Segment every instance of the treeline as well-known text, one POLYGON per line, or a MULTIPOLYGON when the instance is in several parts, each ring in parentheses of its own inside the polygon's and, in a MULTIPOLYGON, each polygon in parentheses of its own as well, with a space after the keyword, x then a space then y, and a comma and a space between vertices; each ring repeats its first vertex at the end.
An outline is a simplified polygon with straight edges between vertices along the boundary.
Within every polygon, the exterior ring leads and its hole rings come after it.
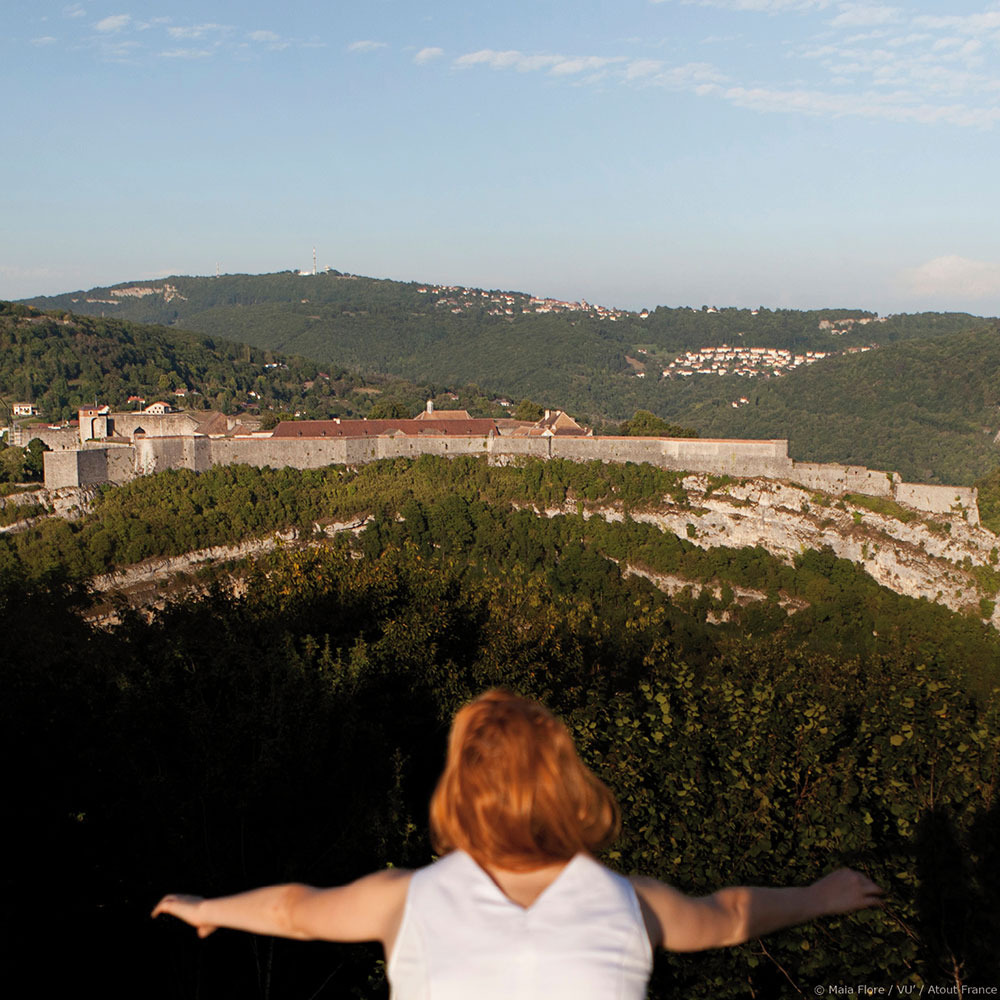
POLYGON ((642 503, 644 482, 587 480, 588 470, 498 470, 423 460, 369 467, 350 479, 308 482, 334 517, 370 503, 373 517, 359 538, 262 558, 233 589, 171 606, 151 621, 126 611, 115 629, 90 628, 77 613, 79 594, 0 575, 0 626, 13 655, 3 659, 0 740, 12 768, 6 788, 12 845, 3 903, 12 962, 36 969, 58 941, 61 962, 44 966, 47 986, 94 978, 106 993, 152 996, 385 996, 375 949, 271 941, 221 932, 202 943, 185 927, 147 920, 150 905, 166 890, 222 893, 272 882, 341 883, 387 864, 418 866, 432 859, 426 833, 427 798, 442 764, 447 722, 458 706, 488 686, 502 685, 542 699, 567 721, 588 761, 620 796, 625 833, 605 859, 623 872, 649 872, 698 895, 728 883, 804 884, 842 863, 860 868, 888 890, 885 909, 809 925, 731 951, 658 957, 651 995, 769 996, 858 981, 925 986, 996 983, 995 927, 1000 919, 1000 857, 995 840, 1000 717, 990 684, 970 685, 974 662, 996 669, 995 651, 967 620, 877 591, 851 564, 822 555, 791 570, 757 551, 703 553, 639 524, 610 525, 572 513, 549 519, 498 504, 498 497, 554 502, 586 487, 605 496, 627 489, 642 503), (777 593, 800 577, 813 588, 815 616, 797 633, 774 599, 757 602, 758 618, 714 627, 694 595, 673 603, 644 580, 624 577, 610 557, 746 580, 777 593), (851 647, 849 637, 874 629, 880 641, 851 647))
POLYGON ((363 417, 383 394, 403 401, 411 414, 421 409, 428 389, 397 379, 365 378, 335 365, 322 368, 315 362, 202 335, 110 319, 79 316, 59 311, 44 314, 28 306, 0 302, 0 396, 10 401, 34 402, 47 422, 75 419, 79 406, 96 401, 116 409, 135 409, 128 397, 141 395, 149 404, 158 399, 175 402, 174 389, 188 390, 181 406, 236 412, 282 411, 310 418, 363 417))

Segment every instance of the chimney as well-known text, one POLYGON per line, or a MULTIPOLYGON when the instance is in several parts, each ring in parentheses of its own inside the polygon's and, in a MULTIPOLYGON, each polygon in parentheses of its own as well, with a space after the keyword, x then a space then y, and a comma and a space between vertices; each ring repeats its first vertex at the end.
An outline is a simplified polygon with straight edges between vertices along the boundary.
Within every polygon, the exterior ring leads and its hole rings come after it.
POLYGON ((427 414, 433 414, 434 410, 434 405, 432 399, 427 399, 426 410, 427 414))

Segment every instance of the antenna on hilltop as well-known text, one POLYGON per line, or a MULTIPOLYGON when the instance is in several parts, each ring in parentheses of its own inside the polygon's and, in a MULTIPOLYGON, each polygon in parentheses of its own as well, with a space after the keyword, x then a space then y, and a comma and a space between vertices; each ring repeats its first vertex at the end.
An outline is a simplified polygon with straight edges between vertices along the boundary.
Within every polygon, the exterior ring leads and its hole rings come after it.
POLYGON ((217 262, 216 271, 216 278, 220 277, 220 264, 221 263, 217 262))
POLYGON ((314 245, 313 252, 313 275, 317 275, 317 262, 316 249, 314 245))

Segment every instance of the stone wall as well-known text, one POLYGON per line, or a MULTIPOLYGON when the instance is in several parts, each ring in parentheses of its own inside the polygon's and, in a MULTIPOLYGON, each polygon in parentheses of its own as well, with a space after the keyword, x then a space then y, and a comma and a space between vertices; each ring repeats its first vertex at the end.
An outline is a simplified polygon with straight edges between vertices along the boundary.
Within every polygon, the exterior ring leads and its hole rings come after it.
POLYGON ((17 426, 17 433, 12 435, 11 443, 25 448, 32 439, 39 438, 49 449, 58 451, 77 448, 81 445, 78 429, 74 427, 67 427, 51 428, 45 425, 17 426))
POLYGON ((117 412, 110 414, 108 430, 110 435, 131 438, 139 429, 150 437, 175 436, 194 433, 199 423, 184 411, 168 414, 152 414, 140 412, 117 412))
POLYGON ((133 448, 129 445, 110 445, 102 447, 92 447, 74 450, 52 451, 43 454, 44 479, 46 489, 51 490, 75 486, 99 485, 105 483, 121 484, 135 477, 134 456, 133 448))
POLYGON ((964 518, 971 526, 980 524, 978 507, 977 490, 973 488, 952 486, 939 486, 898 482, 895 487, 894 497, 899 502, 918 509, 934 513, 946 514, 953 513, 964 518))
POLYGON ((80 485, 79 478, 79 451, 52 451, 43 454, 44 481, 46 489, 53 490, 80 485))
POLYGON ((581 461, 628 462, 645 463, 680 471, 703 472, 744 477, 788 478, 792 465, 787 455, 787 440, 744 441, 740 440, 648 438, 634 437, 557 437, 550 438, 505 438, 493 439, 492 454, 507 454, 515 442, 519 443, 516 453, 581 461), (527 446, 520 445, 521 441, 528 442, 527 446))
POLYGON ((105 452, 106 471, 107 481, 119 485, 128 481, 137 475, 135 468, 135 455, 133 447, 129 445, 109 445, 99 450, 105 452))
POLYGON ((834 494, 856 492, 872 496, 892 497, 894 478, 890 473, 857 466, 848 466, 831 463, 796 462, 792 463, 788 478, 806 487, 834 494))

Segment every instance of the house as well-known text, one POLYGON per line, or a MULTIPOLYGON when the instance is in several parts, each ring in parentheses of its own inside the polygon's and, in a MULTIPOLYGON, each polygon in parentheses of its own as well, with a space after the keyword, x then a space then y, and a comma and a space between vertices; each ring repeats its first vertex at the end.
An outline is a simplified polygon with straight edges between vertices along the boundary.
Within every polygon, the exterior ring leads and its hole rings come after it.
POLYGON ((38 415, 39 411, 35 404, 28 402, 16 402, 12 404, 12 409, 14 417, 21 416, 29 417, 38 415))

